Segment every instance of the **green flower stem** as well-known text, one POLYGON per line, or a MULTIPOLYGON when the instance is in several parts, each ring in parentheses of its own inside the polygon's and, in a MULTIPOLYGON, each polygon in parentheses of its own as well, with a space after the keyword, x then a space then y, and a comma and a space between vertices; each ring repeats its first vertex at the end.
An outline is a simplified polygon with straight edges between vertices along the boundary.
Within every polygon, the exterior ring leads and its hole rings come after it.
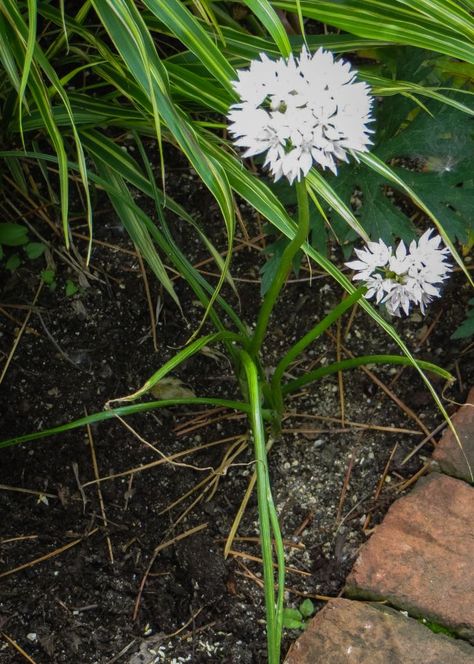
MULTIPOLYGON (((280 528, 277 511, 275 507, 271 491, 269 477, 268 479, 267 499, 269 508, 269 513, 277 561, 277 599, 275 609, 276 661, 280 662, 281 639, 283 626, 283 609, 285 578, 285 558, 283 540, 280 528)), ((272 439, 266 449, 267 456, 272 444, 272 439)))
POLYGON ((309 203, 305 180, 296 183, 296 188, 298 207, 298 225, 296 233, 294 237, 283 253, 277 273, 269 289, 266 294, 258 316, 255 330, 250 345, 250 353, 254 358, 258 355, 265 337, 266 332, 272 312, 279 294, 291 270, 293 259, 297 252, 308 237, 309 227, 309 203))
POLYGON ((274 400, 274 406, 281 416, 283 411, 282 378, 286 369, 305 349, 309 345, 316 339, 365 293, 366 289, 363 287, 357 290, 344 299, 321 321, 316 325, 294 345, 290 349, 282 358, 276 368, 271 380, 271 389, 274 400))
MULTIPOLYGON (((290 381, 282 387, 282 392, 283 396, 323 377, 331 374, 369 364, 395 364, 400 365, 413 366, 413 361, 408 357, 392 355, 367 355, 344 360, 320 368, 310 372, 297 379, 290 381)), ((431 363, 425 361, 417 360, 416 363, 418 369, 429 371, 443 377, 447 380, 453 379, 450 373, 440 367, 431 363)))
POLYGON ((283 547, 276 511, 273 502, 269 480, 264 426, 261 408, 261 392, 256 364, 246 351, 242 351, 241 356, 247 382, 250 410, 249 419, 254 441, 254 450, 256 465, 258 507, 263 568, 264 592, 266 612, 268 659, 268 664, 280 664, 281 629, 282 619, 282 605, 284 582, 284 570, 283 547), (272 540, 272 529, 277 549, 278 571, 278 580, 279 586, 277 603, 275 599, 272 540))

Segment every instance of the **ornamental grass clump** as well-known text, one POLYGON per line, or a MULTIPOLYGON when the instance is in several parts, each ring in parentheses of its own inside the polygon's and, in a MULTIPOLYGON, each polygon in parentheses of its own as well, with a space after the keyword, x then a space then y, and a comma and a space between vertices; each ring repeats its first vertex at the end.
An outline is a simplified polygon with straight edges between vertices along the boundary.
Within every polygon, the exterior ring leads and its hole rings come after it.
POLYGON ((335 60, 331 53, 321 48, 312 55, 304 47, 296 60, 292 55, 287 59, 272 60, 262 52, 259 59, 252 61, 248 69, 238 71, 238 79, 232 83, 240 98, 239 102, 232 105, 228 117, 231 123, 229 129, 237 146, 246 149, 242 157, 251 157, 266 152, 264 166, 268 167, 275 181, 286 175, 291 184, 307 175, 313 164, 337 173, 337 160, 348 161, 347 153, 353 151, 368 151, 372 130, 366 126, 372 119, 371 114, 373 102, 368 84, 355 81, 357 72, 351 69, 351 64, 343 60, 335 60))

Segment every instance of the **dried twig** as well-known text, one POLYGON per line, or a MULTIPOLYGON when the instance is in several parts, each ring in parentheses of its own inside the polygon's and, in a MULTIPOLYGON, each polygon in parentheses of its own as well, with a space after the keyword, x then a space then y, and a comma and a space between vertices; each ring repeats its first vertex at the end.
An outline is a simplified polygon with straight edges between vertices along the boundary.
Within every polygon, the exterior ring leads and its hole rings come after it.
POLYGON ((13 537, 0 540, 0 545, 5 545, 3 544, 11 543, 28 540, 38 539, 38 535, 34 534, 36 535, 26 535, 13 537))
POLYGON ((125 655, 136 642, 137 639, 134 639, 126 645, 122 650, 106 662, 106 664, 113 664, 119 660, 123 655, 125 655))
MULTIPOLYGON (((321 601, 328 601, 335 598, 334 597, 323 595, 307 593, 302 592, 289 586, 285 586, 285 591, 295 595, 309 598, 321 601)), ((244 571, 243 572, 237 571, 236 574, 242 576, 251 580, 255 583, 260 587, 263 588, 263 583, 261 579, 251 572, 245 564, 238 560, 236 561, 239 565, 244 571)))
POLYGON ((71 465, 78 489, 80 493, 83 504, 83 514, 85 514, 88 499, 84 491, 83 485, 81 483, 79 475, 79 465, 73 461, 71 465))
MULTIPOLYGON (((387 476, 390 465, 393 459, 395 453, 398 447, 398 443, 396 443, 393 448, 388 459, 383 472, 378 482, 374 496, 374 503, 379 497, 381 492, 387 476)), ((371 516, 372 515, 368 514, 365 520, 363 527, 364 533, 368 529, 370 522, 371 516)))
MULTIPOLYGON (((409 406, 402 401, 389 387, 370 370, 365 366, 359 367, 370 377, 373 382, 385 392, 394 403, 412 419, 413 419, 424 433, 428 436, 429 432, 424 423, 409 406)), ((355 357, 353 353, 343 345, 341 343, 341 348, 348 357, 353 358, 355 357)), ((334 336, 331 332, 326 331, 327 335, 334 340, 334 336)))
MULTIPOLYGON (((300 550, 304 550, 306 549, 305 545, 301 542, 295 542, 291 540, 283 539, 283 545, 286 547, 300 550)), ((260 537, 252 536, 236 536, 233 541, 246 542, 260 544, 260 537)), ((227 538, 217 538, 214 540, 218 543, 223 543, 227 541, 227 538)))
MULTIPOLYGON (((256 562, 263 564, 262 558, 248 553, 236 550, 229 550, 229 555, 251 561, 256 562)), ((290 566, 285 566, 286 573, 292 573, 307 577, 311 577, 313 575, 309 572, 304 571, 290 566)), ((272 567, 277 568, 278 564, 274 562, 272 567)))
MULTIPOLYGON (((110 562, 114 565, 114 557, 111 539, 108 530, 108 523, 100 483, 97 483, 97 491, 101 513, 106 533, 106 537, 110 562)), ((93 438, 91 428, 89 424, 87 424, 87 430, 94 474, 97 481, 99 478, 98 466, 93 438)), ((87 411, 85 411, 85 415, 87 416, 87 411)))
MULTIPOLYGON (((381 431, 390 433, 405 434, 420 436, 423 433, 418 430, 396 427, 371 424, 355 422, 349 420, 345 420, 346 427, 349 427, 359 429, 381 431)), ((303 413, 287 413, 283 419, 283 421, 294 418, 309 419, 338 423, 342 423, 340 418, 335 417, 318 415, 303 413)))
POLYGON ((441 430, 447 426, 447 422, 444 421, 438 425, 433 431, 428 433, 428 434, 414 449, 410 451, 410 453, 405 456, 401 463, 402 466, 406 464, 423 446, 434 438, 441 430))
POLYGON ((176 453, 165 458, 161 458, 152 462, 116 473, 104 476, 96 480, 92 480, 82 484, 83 488, 97 483, 128 476, 150 469, 168 462, 172 462, 176 459, 211 447, 224 444, 227 439, 222 439, 190 448, 176 453))
POLYGON ((135 247, 137 257, 142 275, 143 283, 148 307, 150 319, 151 333, 155 352, 158 352, 157 330, 156 331, 157 322, 151 296, 151 292, 145 267, 141 254, 137 247, 135 247))
POLYGON ((3 367, 2 371, 0 375, 0 384, 2 383, 16 350, 17 347, 21 339, 26 328, 34 307, 38 299, 44 284, 45 283, 41 280, 35 295, 30 309, 29 309, 21 327, 15 339, 12 347, 3 367))
POLYGON ((35 660, 34 660, 25 652, 21 646, 4 632, 1 632, 1 636, 5 639, 7 643, 15 649, 25 660, 31 664, 36 664, 35 660))
POLYGON ((336 523, 340 520, 345 500, 349 486, 350 478, 351 475, 355 457, 356 455, 353 449, 350 457, 349 462, 344 479, 339 501, 336 517, 336 523))
POLYGON ((43 491, 34 490, 18 487, 8 485, 0 484, 0 490, 10 491, 15 492, 28 494, 33 495, 40 497, 44 496, 48 498, 52 498, 57 499, 58 497, 57 495, 43 491))
POLYGON ((208 471, 214 471, 214 468, 210 466, 202 467, 182 462, 177 462, 173 461, 172 457, 168 456, 154 445, 145 439, 123 418, 116 414, 116 417, 126 429, 130 431, 137 439, 158 454, 165 462, 178 467, 188 468, 199 472, 208 471))
POLYGON ((154 550, 144 575, 143 575, 135 603, 132 619, 136 621, 143 591, 149 574, 158 554, 163 550, 190 536, 207 528, 208 524, 207 523, 203 523, 184 532, 177 536, 158 545, 154 550))
POLYGON ((84 536, 66 544, 40 557, 9 570, 0 574, 0 578, 6 577, 23 570, 34 566, 40 563, 57 556, 69 549, 79 544, 97 532, 99 528, 95 528, 84 536))

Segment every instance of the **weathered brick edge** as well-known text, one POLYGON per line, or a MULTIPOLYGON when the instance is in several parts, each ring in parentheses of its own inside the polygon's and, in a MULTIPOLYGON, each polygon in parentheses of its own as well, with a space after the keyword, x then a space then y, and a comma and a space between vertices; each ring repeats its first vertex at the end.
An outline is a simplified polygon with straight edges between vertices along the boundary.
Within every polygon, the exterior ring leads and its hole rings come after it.
MULTIPOLYGON (((442 664, 449 662, 460 664, 474 663, 474 648, 462 641, 434 633, 416 621, 386 606, 340 598, 332 600, 314 617, 305 633, 292 645, 285 660, 285 664, 347 663, 362 664, 407 664, 422 662, 426 664, 442 664), (403 644, 397 643, 395 629, 403 636, 403 644), (371 631, 377 620, 380 633, 371 631), (363 624, 357 622, 360 617, 366 619, 363 624), (368 614, 373 620, 367 621, 368 614), (370 638, 365 638, 369 632, 370 638)), ((472 388, 465 403, 452 418, 463 447, 462 451, 451 431, 447 429, 433 454, 433 469, 471 483, 474 470, 474 388, 472 388)), ((366 591, 365 596, 380 599, 379 593, 366 591)), ((464 637, 473 638, 471 631, 458 630, 464 637)), ((351 585, 350 581, 357 563, 348 578, 348 588, 350 593, 351 585)), ((469 573, 474 576, 474 559, 469 573)), ((416 496, 418 484, 413 491, 416 496)))

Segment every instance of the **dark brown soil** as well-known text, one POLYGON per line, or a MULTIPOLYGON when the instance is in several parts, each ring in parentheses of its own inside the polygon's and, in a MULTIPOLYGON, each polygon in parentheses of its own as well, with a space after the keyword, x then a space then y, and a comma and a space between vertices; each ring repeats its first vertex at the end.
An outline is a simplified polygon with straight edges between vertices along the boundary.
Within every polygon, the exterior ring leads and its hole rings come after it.
MULTIPOLYGON (((233 664, 263 664, 265 660, 264 610, 259 563, 242 555, 260 556, 256 540, 236 539, 226 560, 222 550, 252 474, 252 450, 247 446, 225 474, 215 475, 215 485, 205 485, 168 510, 219 465, 247 429, 245 421, 231 413, 210 413, 196 421, 197 409, 152 412, 127 418, 127 424, 114 420, 0 451, 0 631, 26 651, 36 664, 223 662, 233 664), (197 445, 204 448, 177 459, 185 466, 162 463, 141 471, 140 467, 197 445), (92 439, 100 478, 127 473, 101 482, 102 509, 91 454, 92 439), (194 528, 198 531, 173 544, 172 540, 194 528), (198 426, 186 433, 186 421, 198 426)), ((405 465, 402 459, 424 438, 420 428, 361 370, 343 376, 345 423, 324 419, 341 417, 341 394, 337 377, 325 379, 286 404, 293 416, 285 421, 285 438, 273 447, 270 464, 275 496, 288 549, 287 606, 297 606, 304 596, 339 594, 359 546, 395 498, 397 485, 413 476, 430 454, 430 442, 405 465), (373 498, 391 453, 393 458, 378 498, 373 498), (380 431, 373 426, 404 428, 395 432, 380 431)), ((96 218, 96 238, 117 245, 116 251, 96 245, 79 293, 65 297, 64 281, 79 277, 58 260, 56 291, 43 287, 1 386, 2 439, 56 425, 102 409, 108 399, 125 395, 137 388, 188 339, 203 313, 182 281, 175 281, 185 318, 149 275, 153 301, 163 304, 157 327, 158 351, 154 351, 142 274, 133 249, 110 211, 96 218)), ((467 294, 462 276, 457 272, 425 320, 415 314, 407 321, 397 321, 397 328, 417 356, 437 362, 458 376, 458 384, 445 395, 461 401, 473 380, 472 356, 462 352, 469 344, 449 341, 450 335, 463 318, 467 294)), ((342 294, 330 279, 315 272, 311 285, 303 269, 299 281, 289 284, 275 316, 265 354, 270 368, 285 347, 332 307, 342 294)), ((12 305, 31 305, 39 283, 40 260, 4 277, 0 316, 2 361, 8 356, 27 310, 12 305)), ((173 373, 198 395, 238 396, 237 386, 224 356, 208 352, 196 355, 173 373)), ((372 367, 373 372, 432 430, 443 420, 414 371, 372 367)), ((219 248, 225 248, 214 204, 187 171, 175 170, 168 173, 172 193, 191 211, 198 212, 219 248)), ((244 245, 240 229, 232 272, 241 291, 242 314, 252 322, 259 297, 257 277, 263 254, 244 245)), ((359 310, 343 343, 354 353, 397 352, 393 343, 359 310)), ((293 371, 336 358, 335 338, 326 335, 293 371)), ((258 537, 255 496, 251 497, 238 532, 240 538, 258 537)), ((187 228, 175 220, 174 228, 193 263, 204 255, 187 228)), ((26 661, 7 638, 0 642, 0 664, 26 661)), ((241 208, 251 238, 259 232, 246 207, 241 208)), ((298 634, 287 630, 284 649, 298 634)), ((435 381, 439 393, 445 384, 435 381)))

